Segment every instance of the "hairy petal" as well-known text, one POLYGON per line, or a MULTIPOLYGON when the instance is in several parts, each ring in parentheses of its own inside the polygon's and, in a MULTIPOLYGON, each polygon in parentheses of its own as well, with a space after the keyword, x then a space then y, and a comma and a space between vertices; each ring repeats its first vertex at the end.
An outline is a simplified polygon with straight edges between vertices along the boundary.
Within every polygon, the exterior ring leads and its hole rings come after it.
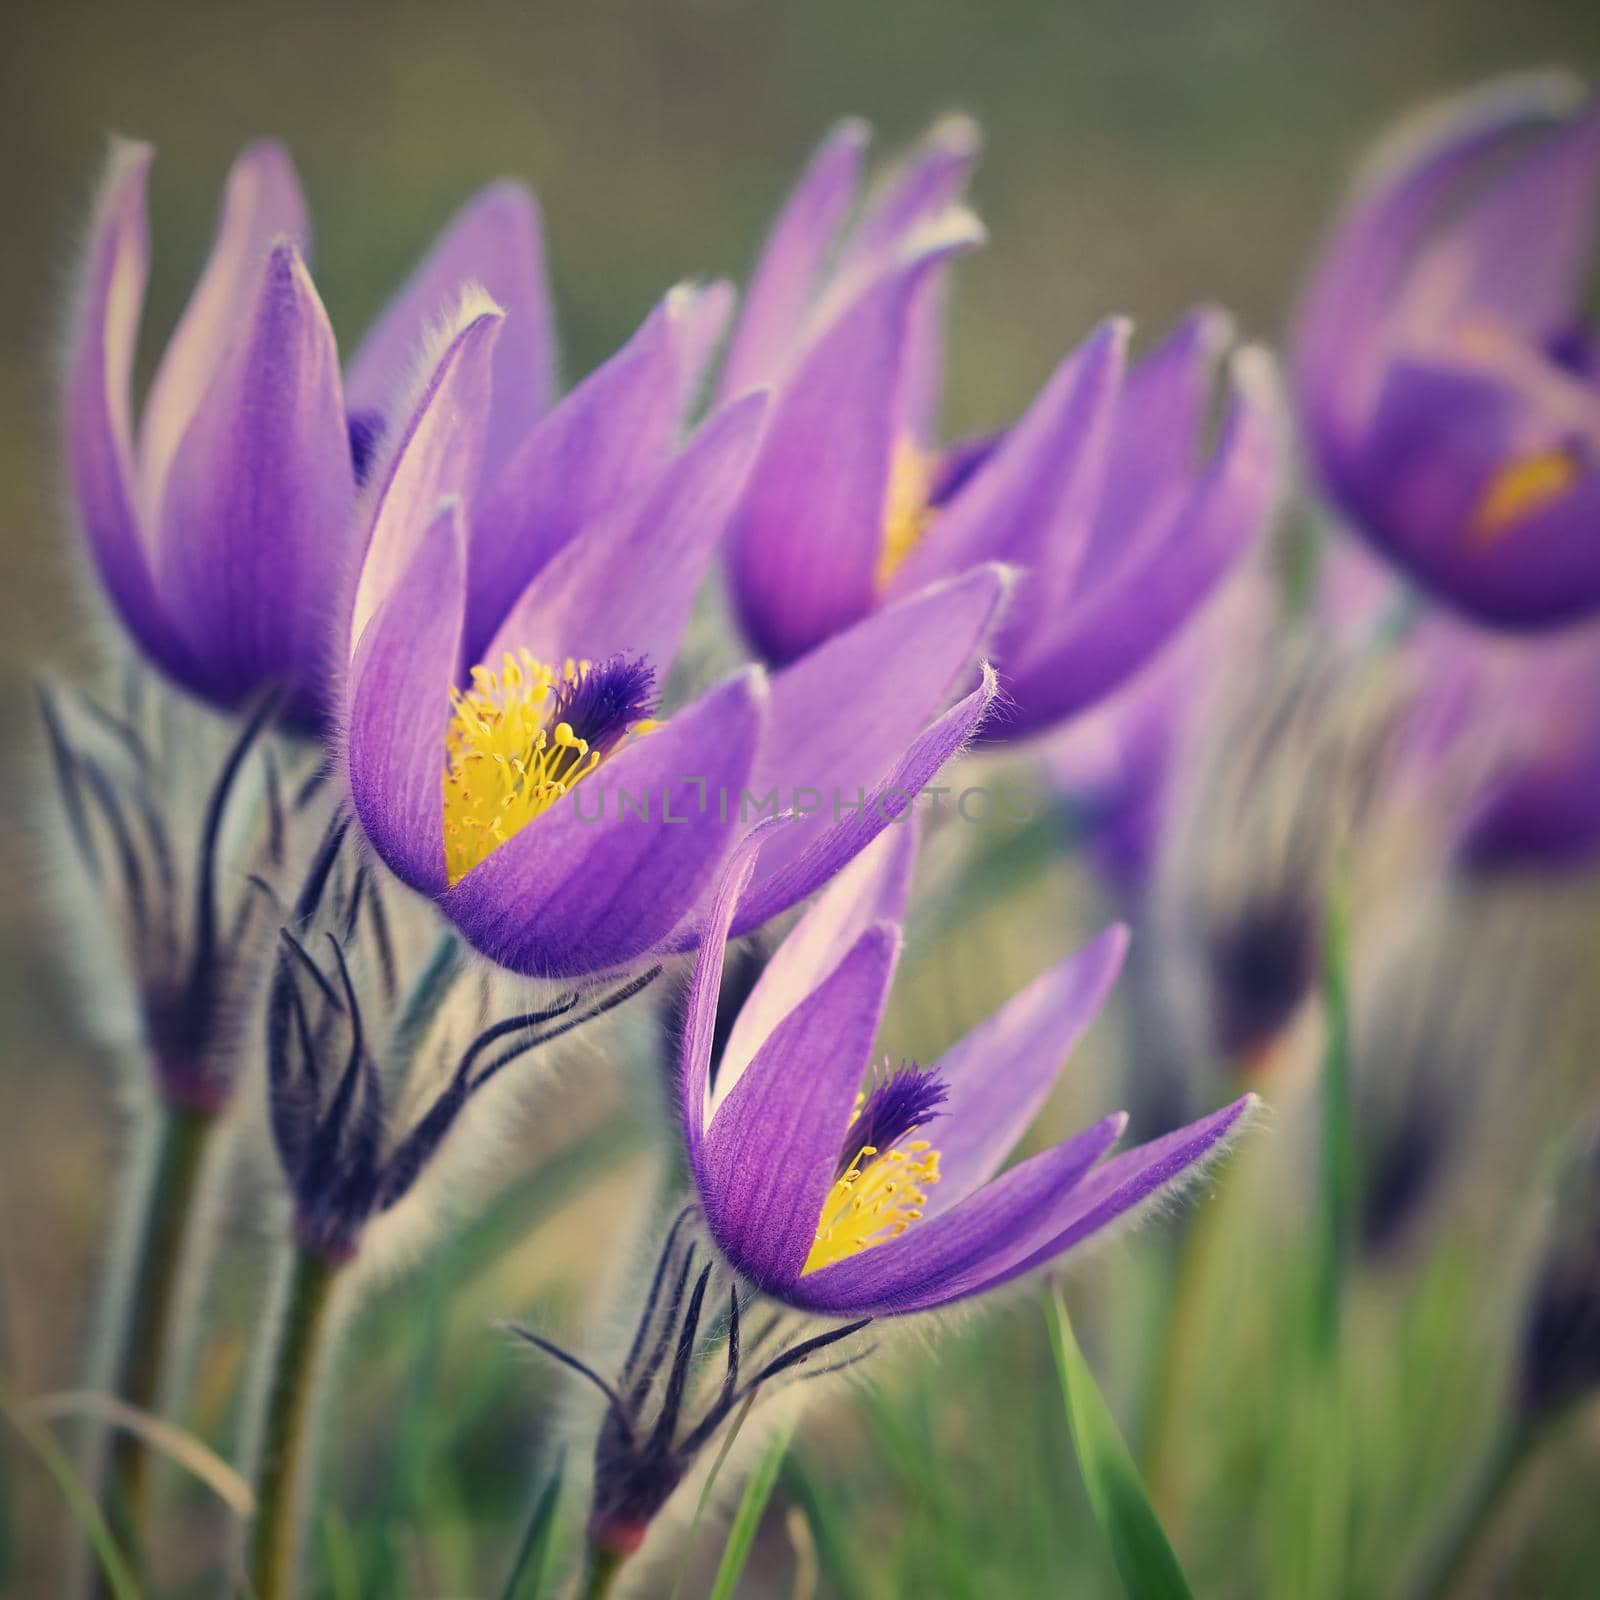
POLYGON ((292 688, 292 709, 304 720, 321 723, 333 713, 328 680, 336 664, 332 643, 337 590, 347 563, 355 490, 333 330, 295 246, 284 242, 274 249, 251 307, 172 458, 160 507, 158 573, 167 607, 219 700, 236 702, 274 683, 292 688))
POLYGON ((765 1289, 780 1289, 798 1278, 812 1244, 823 1202, 833 1184, 840 1147, 880 1020, 900 948, 899 929, 880 924, 864 932, 824 982, 802 1000, 769 1035, 743 1075, 712 1116, 702 1152, 705 1181, 702 1204, 714 1238, 736 1266, 765 1289))
POLYGON ((484 436, 484 482, 491 485, 535 422, 547 409, 554 393, 555 339, 545 267, 541 221, 534 195, 522 184, 500 180, 475 196, 448 226, 419 267, 368 332, 351 362, 347 387, 351 409, 391 416, 433 328, 453 314, 467 285, 479 285, 507 314, 495 352, 491 412, 484 436))

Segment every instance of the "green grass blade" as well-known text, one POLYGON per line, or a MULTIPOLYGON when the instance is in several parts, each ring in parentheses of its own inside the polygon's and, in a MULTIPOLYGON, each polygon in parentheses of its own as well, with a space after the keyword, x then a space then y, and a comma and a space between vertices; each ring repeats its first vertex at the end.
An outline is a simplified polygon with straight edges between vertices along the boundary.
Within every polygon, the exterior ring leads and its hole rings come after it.
POLYGON ((1076 1341, 1060 1291, 1055 1291, 1048 1321, 1074 1449, 1094 1515, 1108 1545, 1125 1594, 1132 1600, 1192 1600, 1192 1592, 1149 1500, 1132 1459, 1076 1341))
POLYGON ((132 1572, 88 1490, 49 1430, 26 1415, 6 1390, 0 1388, 0 1410, 55 1481, 77 1522, 81 1525, 92 1546, 109 1589, 116 1600, 140 1600, 140 1590, 132 1572))
POLYGON ((775 1484, 790 1442, 790 1432, 786 1427, 774 1437, 746 1487, 732 1525, 711 1593, 711 1600, 730 1600, 741 1575, 758 1527, 775 1484))
POLYGON ((556 1513, 564 1480, 565 1452, 557 1456, 554 1466, 535 1503, 516 1557, 501 1594, 501 1600, 537 1600, 546 1592, 556 1522, 556 1513))
POLYGON ((796 1450, 786 1456, 782 1475, 786 1491, 804 1513, 816 1543, 821 1567, 832 1588, 845 1600, 860 1600, 874 1592, 851 1548, 848 1519, 818 1473, 808 1464, 802 1451, 796 1450))
POLYGON ((360 1556, 352 1529, 344 1517, 336 1509, 329 1507, 322 1513, 322 1526, 324 1562, 329 1592, 333 1600, 359 1600, 362 1592, 362 1578, 360 1556))

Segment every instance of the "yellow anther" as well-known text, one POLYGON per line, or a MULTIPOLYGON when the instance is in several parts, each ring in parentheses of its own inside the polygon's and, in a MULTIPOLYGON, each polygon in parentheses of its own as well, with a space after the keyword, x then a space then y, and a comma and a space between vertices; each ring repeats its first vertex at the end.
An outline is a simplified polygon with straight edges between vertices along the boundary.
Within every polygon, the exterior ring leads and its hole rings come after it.
POLYGON ((933 462, 931 456, 903 438, 894 448, 883 514, 883 539, 876 574, 880 587, 889 581, 921 539, 932 517, 929 501, 933 478, 933 462))
POLYGON ((1580 468, 1571 451, 1560 448, 1530 454, 1507 463, 1493 476, 1470 524, 1471 541, 1479 545, 1490 544, 1516 522, 1567 494, 1578 477, 1580 468))
POLYGON ((571 791, 600 764, 601 756, 565 721, 546 727, 550 703, 562 679, 573 684, 590 668, 590 662, 567 659, 559 673, 524 650, 506 655, 498 671, 482 664, 471 668, 469 690, 452 693, 453 716, 447 732, 443 781, 443 828, 448 882, 453 885, 502 844, 571 791))
POLYGON ((811 1273, 897 1237, 922 1216, 927 1199, 926 1188, 939 1180, 939 1153, 921 1139, 902 1148, 894 1147, 880 1153, 876 1147, 864 1145, 846 1170, 834 1183, 823 1207, 813 1243, 801 1275, 811 1273))

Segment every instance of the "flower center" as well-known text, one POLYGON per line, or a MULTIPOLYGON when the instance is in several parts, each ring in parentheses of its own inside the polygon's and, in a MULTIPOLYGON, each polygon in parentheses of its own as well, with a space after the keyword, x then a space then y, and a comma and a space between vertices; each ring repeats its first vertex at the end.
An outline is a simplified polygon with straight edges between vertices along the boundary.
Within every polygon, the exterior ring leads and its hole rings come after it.
POLYGON ((888 583, 921 539, 932 517, 933 457, 908 440, 902 439, 894 446, 883 514, 883 539, 876 575, 880 587, 888 583))
POLYGON ((942 1082, 914 1066, 878 1074, 869 1088, 858 1094, 834 1182, 820 1213, 817 1230, 801 1276, 809 1274, 899 1236, 923 1215, 927 1187, 939 1181, 940 1152, 924 1139, 905 1138, 938 1114, 947 1092, 942 1082))
POLYGON ((448 882, 453 886, 485 858, 567 794, 630 737, 653 729, 654 671, 642 658, 631 662, 620 655, 598 664, 569 659, 557 670, 522 650, 505 656, 498 672, 484 665, 472 668, 470 689, 452 691, 453 716, 447 732, 443 793, 443 826, 448 882))
POLYGON ((1571 450, 1557 447, 1510 460, 1495 473, 1480 501, 1469 528, 1472 542, 1481 546, 1494 542, 1515 522, 1565 496, 1579 476, 1579 466, 1571 450))

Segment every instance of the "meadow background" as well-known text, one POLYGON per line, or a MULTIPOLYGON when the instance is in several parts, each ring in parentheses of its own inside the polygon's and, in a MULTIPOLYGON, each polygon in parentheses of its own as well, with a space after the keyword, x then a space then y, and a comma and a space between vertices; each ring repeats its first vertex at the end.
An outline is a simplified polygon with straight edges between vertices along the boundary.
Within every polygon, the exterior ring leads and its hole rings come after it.
MULTIPOLYGON (((108 131, 153 141, 153 273, 142 350, 159 350, 203 259, 227 162, 246 140, 272 133, 290 144, 315 213, 317 281, 346 349, 462 198, 502 173, 530 180, 542 202, 568 378, 613 349, 671 280, 744 271, 785 188, 814 142, 842 114, 865 115, 889 150, 947 109, 972 112, 988 134, 973 197, 992 242, 957 273, 946 425, 956 432, 1006 419, 1095 319, 1119 309, 1153 332, 1202 298, 1230 306, 1248 334, 1274 340, 1353 165, 1372 136, 1419 101, 1516 66, 1600 66, 1600 9, 1575 2, 1218 0, 1188 5, 979 0, 532 4, 63 4, 11 7, 0 47, 0 160, 7 223, 0 258, 0 1067, 0 1378, 17 1395, 70 1387, 78 1375, 121 1139, 110 1059, 93 1045, 55 931, 36 819, 49 802, 29 679, 44 670, 87 685, 96 671, 54 431, 56 358, 76 245, 108 131)), ((1444 986, 1494 991, 1509 955, 1542 940, 1548 1028, 1506 1070, 1524 1073, 1498 1164, 1492 1151, 1427 1244, 1367 1274, 1352 1312, 1344 1408, 1359 1416, 1357 1540, 1307 1578, 1320 1426, 1285 1404, 1284 1332, 1303 1287, 1295 1170, 1305 1153, 1291 1089, 1244 1171, 1214 1192, 1226 1248, 1196 1330, 1161 1508, 1200 1594, 1385 1594, 1488 1433, 1503 1369, 1538 1133, 1559 1128, 1592 1055, 1589 985, 1549 977, 1580 972, 1593 897, 1581 889, 1439 911, 1512 930, 1445 973, 1444 986)), ((523 1108, 517 1138, 569 1154, 483 1214, 440 1259, 371 1307, 355 1337, 324 1530, 330 1594, 496 1594, 532 1490, 531 1460, 558 1386, 488 1332, 499 1313, 580 1330, 596 1286, 583 1267, 618 1242, 648 1180, 649 1066, 581 1062, 523 1108)), ((1113 1592, 1067 1445, 1038 1310, 1026 1300, 887 1359, 873 1388, 815 1417, 781 1478, 741 1594, 1044 1596, 1113 1592)), ((899 1049, 935 1050, 1107 915, 1069 861, 1015 876, 918 952, 897 1004, 899 1049)), ((1481 1576, 1484 1593, 1581 1595, 1600 1566, 1600 1455, 1591 1426, 1531 1479, 1481 1576)), ((1165 1239, 1149 1228, 1072 1278, 1085 1343, 1128 1430, 1135 1432, 1165 1239)), ((9 1435, 0 1438, 0 1593, 51 1596, 60 1505, 9 1435)), ((248 1268, 223 1275, 225 1337, 202 1353, 199 1415, 226 1438, 221 1396, 249 1325, 248 1268)), ((1111 1016, 1051 1112, 1064 1126, 1113 1104, 1111 1016)), ((241 1263, 260 1252, 245 1185, 229 1221, 241 1263)), ((194 1507, 197 1566, 215 1531, 194 1507)))

